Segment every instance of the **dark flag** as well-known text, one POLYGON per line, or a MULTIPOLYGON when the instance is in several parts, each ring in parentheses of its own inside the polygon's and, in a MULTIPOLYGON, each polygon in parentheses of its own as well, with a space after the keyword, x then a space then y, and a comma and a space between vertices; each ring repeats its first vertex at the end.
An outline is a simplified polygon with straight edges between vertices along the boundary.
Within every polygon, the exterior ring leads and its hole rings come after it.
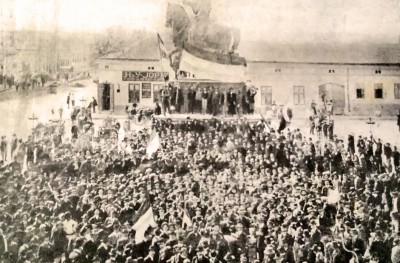
POLYGON ((287 123, 284 117, 282 115, 278 130, 279 133, 285 129, 287 125, 287 123))

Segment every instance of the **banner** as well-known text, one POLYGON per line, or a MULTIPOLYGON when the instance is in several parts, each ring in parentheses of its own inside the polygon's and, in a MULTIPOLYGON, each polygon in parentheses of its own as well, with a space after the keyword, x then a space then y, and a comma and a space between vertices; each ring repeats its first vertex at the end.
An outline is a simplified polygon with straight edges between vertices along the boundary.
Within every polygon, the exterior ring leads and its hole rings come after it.
POLYGON ((179 70, 191 73, 196 79, 211 80, 221 81, 228 82, 245 82, 245 77, 246 67, 243 65, 233 65, 221 64, 202 59, 195 56, 183 50, 182 55, 180 62, 179 70))
POLYGON ((154 216, 152 208, 149 200, 146 200, 142 205, 135 217, 134 222, 133 229, 136 231, 135 240, 137 244, 142 242, 144 239, 145 234, 146 230, 150 227, 155 228, 157 225, 155 221, 154 220, 154 216))

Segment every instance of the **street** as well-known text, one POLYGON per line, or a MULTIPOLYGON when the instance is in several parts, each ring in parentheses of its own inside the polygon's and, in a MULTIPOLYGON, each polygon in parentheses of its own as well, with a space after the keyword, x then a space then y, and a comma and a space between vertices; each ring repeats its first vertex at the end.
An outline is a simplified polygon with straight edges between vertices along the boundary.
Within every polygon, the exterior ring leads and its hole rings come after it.
MULTIPOLYGON (((65 87, 59 87, 56 94, 49 94, 47 89, 26 93, 15 93, 15 91, 8 91, 3 93, 9 93, 0 100, 1 121, 0 130, 0 135, 6 135, 9 140, 14 132, 18 138, 25 138, 29 135, 34 124, 36 125, 41 122, 44 123, 52 119, 58 119, 59 115, 59 108, 63 107, 63 118, 66 122, 66 128, 67 134, 69 137, 70 123, 70 111, 67 106, 66 101, 68 93, 74 93, 75 97, 75 105, 81 106, 83 102, 87 107, 93 97, 97 98, 96 84, 89 80, 79 82, 86 86, 83 88, 65 87), (29 120, 33 113, 39 119, 35 121, 29 120), (83 97, 87 101, 81 101, 83 97), (54 116, 52 113, 52 108, 54 111, 54 116)), ((372 125, 367 124, 368 119, 342 116, 334 116, 335 125, 334 129, 339 138, 346 139, 348 134, 352 134, 356 136, 361 135, 368 138, 371 134, 376 138, 380 138, 385 142, 400 146, 400 133, 395 119, 385 119, 374 117, 371 121, 376 123, 372 125)), ((299 128, 307 137, 309 134, 308 121, 304 116, 295 117, 289 127, 290 129, 299 128)), ((100 124, 99 119, 104 118, 105 114, 92 114, 96 124, 100 124)), ((280 121, 276 119, 271 122, 274 127, 278 127, 280 121)), ((125 115, 114 116, 120 118, 125 118, 125 115)))
POLYGON ((68 120, 70 119, 70 112, 66 103, 68 93, 74 93, 75 99, 75 105, 81 106, 83 102, 87 106, 90 102, 93 96, 96 96, 96 84, 90 81, 85 81, 85 83, 79 82, 85 85, 85 88, 61 87, 57 88, 57 94, 49 94, 47 89, 28 92, 30 93, 17 93, 14 91, 5 91, 7 98, 0 101, 1 122, 0 129, 0 135, 6 135, 9 140, 14 132, 16 133, 18 138, 22 138, 25 139, 30 133, 33 126, 41 122, 44 123, 52 119, 58 119, 60 106, 63 108, 63 119, 68 120), (33 114, 38 118, 36 121, 30 120, 33 114), (87 101, 80 101, 83 97, 87 101), (54 110, 54 115, 52 114, 52 110, 54 110))

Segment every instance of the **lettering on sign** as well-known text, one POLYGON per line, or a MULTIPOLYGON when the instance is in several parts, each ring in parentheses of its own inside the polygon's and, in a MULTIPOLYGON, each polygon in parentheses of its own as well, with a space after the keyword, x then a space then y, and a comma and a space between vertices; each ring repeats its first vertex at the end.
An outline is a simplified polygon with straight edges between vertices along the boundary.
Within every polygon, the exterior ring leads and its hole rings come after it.
POLYGON ((163 81, 169 77, 169 73, 167 72, 152 72, 132 71, 123 71, 122 74, 122 80, 125 81, 163 81))

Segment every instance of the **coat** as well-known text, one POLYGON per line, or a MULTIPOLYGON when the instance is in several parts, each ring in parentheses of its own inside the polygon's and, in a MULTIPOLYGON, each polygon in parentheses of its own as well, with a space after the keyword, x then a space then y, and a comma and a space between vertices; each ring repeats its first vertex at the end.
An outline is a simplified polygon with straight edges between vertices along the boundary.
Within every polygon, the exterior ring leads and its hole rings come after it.
POLYGON ((230 91, 227 95, 227 101, 229 105, 234 105, 236 104, 237 98, 235 93, 230 93, 230 91))
POLYGON ((196 96, 197 94, 195 90, 189 90, 188 95, 188 100, 189 102, 193 102, 195 101, 197 96, 196 96))

